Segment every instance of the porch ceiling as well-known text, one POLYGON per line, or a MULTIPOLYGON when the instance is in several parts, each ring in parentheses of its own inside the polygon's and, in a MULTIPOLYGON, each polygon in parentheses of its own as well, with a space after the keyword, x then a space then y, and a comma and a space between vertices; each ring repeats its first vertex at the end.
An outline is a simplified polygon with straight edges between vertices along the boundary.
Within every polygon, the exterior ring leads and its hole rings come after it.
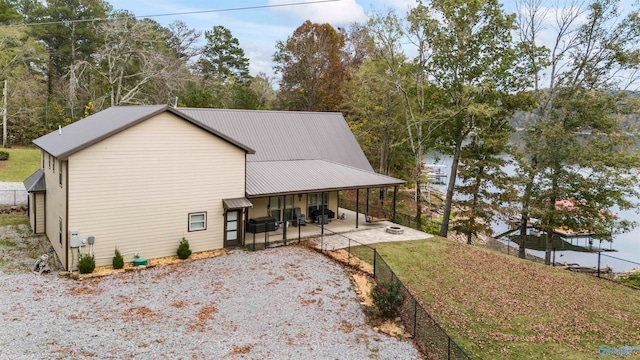
POLYGON ((280 194, 328 191, 359 188, 403 185, 406 181, 325 160, 291 160, 289 161, 279 161, 247 162, 246 189, 247 196, 252 197, 280 194))

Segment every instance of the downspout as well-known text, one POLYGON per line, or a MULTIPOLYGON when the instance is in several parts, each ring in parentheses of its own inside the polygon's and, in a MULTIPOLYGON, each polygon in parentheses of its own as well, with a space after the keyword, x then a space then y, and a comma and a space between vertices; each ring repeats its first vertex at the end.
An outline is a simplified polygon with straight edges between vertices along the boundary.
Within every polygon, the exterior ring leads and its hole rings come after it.
MULTIPOLYGON (((65 196, 66 200, 65 213, 65 231, 64 235, 65 253, 66 251, 65 260, 66 266, 70 271, 74 270, 69 268, 69 249, 68 236, 69 212, 69 162, 67 159, 65 169, 65 196)), ((62 169, 59 170, 62 171, 62 169)))

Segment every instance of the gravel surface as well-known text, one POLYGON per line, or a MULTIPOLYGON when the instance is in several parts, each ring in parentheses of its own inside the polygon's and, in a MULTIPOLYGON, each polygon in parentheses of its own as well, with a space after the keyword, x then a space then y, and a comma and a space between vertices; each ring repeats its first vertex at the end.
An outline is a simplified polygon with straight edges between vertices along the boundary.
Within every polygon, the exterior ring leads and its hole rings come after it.
POLYGON ((412 343, 374 332, 365 322, 365 316, 358 302, 347 272, 323 256, 307 249, 292 247, 283 247, 255 252, 237 251, 224 256, 177 265, 120 274, 78 282, 53 275, 40 276, 29 273, 0 275, 0 359, 98 358, 115 359, 193 358, 206 359, 229 358, 260 359, 420 359, 419 355, 412 343))
POLYGON ((28 200, 28 194, 22 182, 0 182, 0 205, 22 205, 27 204, 28 200))

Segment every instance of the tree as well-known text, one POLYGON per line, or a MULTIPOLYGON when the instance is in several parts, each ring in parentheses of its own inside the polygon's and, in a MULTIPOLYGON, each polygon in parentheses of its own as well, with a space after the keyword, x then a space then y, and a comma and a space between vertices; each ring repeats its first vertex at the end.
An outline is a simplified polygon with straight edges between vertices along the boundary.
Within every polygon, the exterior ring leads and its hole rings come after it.
POLYGON ((466 234, 468 244, 472 244, 472 236, 476 236, 480 233, 487 234, 492 234, 491 223, 497 213, 501 213, 502 205, 511 197, 510 185, 507 180, 508 176, 503 169, 507 161, 503 157, 509 149, 508 142, 512 129, 504 115, 499 114, 481 120, 489 123, 477 127, 477 131, 471 134, 468 144, 464 145, 461 152, 460 173, 461 185, 456 185, 457 191, 461 198, 457 203, 458 210, 453 224, 453 230, 466 234))
POLYGON ((48 102, 61 102, 67 110, 66 116, 72 121, 76 120, 84 104, 90 100, 86 90, 90 85, 90 80, 87 76, 85 63, 90 63, 92 55, 101 44, 99 34, 95 33, 92 23, 84 21, 78 23, 77 20, 86 19, 105 18, 111 10, 111 6, 103 0, 50 0, 52 1, 32 3, 28 1, 23 5, 24 11, 30 11, 23 16, 37 22, 57 22, 53 24, 46 24, 35 26, 33 30, 38 39, 42 40, 49 52, 49 61, 47 67, 48 102))
POLYGON ((15 0, 0 0, 0 24, 4 24, 4 25, 13 23, 21 19, 22 17, 18 11, 18 6, 15 0))
POLYGON ((201 32, 187 26, 187 24, 179 20, 176 20, 169 24, 168 30, 171 32, 167 42, 169 47, 174 51, 177 58, 186 63, 188 63, 198 56, 202 54, 202 47, 197 46, 197 42, 201 35, 201 32))
POLYGON ((438 110, 439 116, 448 119, 439 138, 444 150, 450 152, 453 156, 452 166, 447 190, 440 236, 447 236, 457 173, 463 144, 469 134, 481 124, 480 119, 499 112, 494 110, 500 107, 498 93, 512 91, 510 82, 512 75, 509 71, 514 60, 510 32, 513 28, 514 17, 505 15, 497 0, 482 0, 470 2, 463 2, 451 0, 435 0, 426 4, 420 4, 411 11, 409 18, 412 27, 421 32, 428 45, 428 66, 431 79, 446 95, 447 100, 438 110))
POLYGON ((319 111, 339 111, 342 102, 346 73, 343 61, 344 56, 345 36, 342 32, 338 32, 329 24, 318 24, 306 21, 294 31, 293 35, 285 41, 278 41, 276 45, 277 50, 274 55, 275 71, 281 74, 279 97, 287 109, 294 110, 319 111))
POLYGON ((171 102, 174 96, 182 87, 188 75, 185 63, 180 61, 173 52, 168 49, 164 40, 162 31, 158 31, 159 25, 151 20, 138 20, 133 17, 119 16, 118 19, 99 23, 96 27, 96 33, 101 34, 103 46, 99 48, 95 56, 98 63, 94 69, 106 86, 106 91, 102 97, 107 99, 111 107, 124 104, 165 103, 171 102))
POLYGON ((198 67, 200 74, 206 77, 218 77, 224 80, 228 80, 233 77, 240 82, 247 82, 250 78, 248 67, 249 67, 249 61, 245 56, 244 51, 239 45, 237 38, 233 37, 230 30, 222 26, 214 26, 211 31, 205 31, 205 35, 206 43, 202 51, 202 55, 198 61, 198 67))
POLYGON ((527 130, 525 151, 529 154, 522 164, 532 185, 525 188, 521 196, 523 218, 521 236, 525 235, 529 213, 540 219, 539 227, 546 232, 546 246, 545 263, 550 264, 553 231, 562 226, 577 231, 610 232, 614 225, 624 231, 631 224, 616 219, 608 210, 614 205, 624 209, 638 206, 631 199, 638 195, 633 185, 638 159, 625 151, 630 139, 621 132, 618 115, 622 108, 624 95, 621 91, 625 86, 617 75, 623 70, 630 84, 637 80, 639 27, 637 10, 624 15, 618 8, 618 2, 613 0, 592 0, 584 6, 573 4, 555 14, 555 40, 550 50, 538 46, 544 22, 550 17, 542 1, 528 1, 521 4, 520 29, 520 47, 527 55, 525 64, 531 71, 537 121, 527 130), (548 84, 544 89, 541 80, 546 72, 548 84))
POLYGON ((46 84, 44 74, 44 65, 48 56, 44 46, 28 34, 26 27, 1 27, 0 32, 0 79, 6 79, 8 83, 7 107, 9 136, 9 143, 18 144, 28 144, 34 138, 44 134, 45 125, 41 120, 44 115, 44 105, 46 98, 46 84))

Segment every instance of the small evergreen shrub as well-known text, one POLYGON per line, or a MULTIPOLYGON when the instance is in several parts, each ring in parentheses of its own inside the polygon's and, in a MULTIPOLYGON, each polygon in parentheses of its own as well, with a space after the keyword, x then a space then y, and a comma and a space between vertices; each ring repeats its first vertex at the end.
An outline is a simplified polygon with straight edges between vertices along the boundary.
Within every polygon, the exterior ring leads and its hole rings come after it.
POLYGON ((86 274, 91 273, 94 271, 95 267, 95 260, 94 256, 90 256, 87 254, 82 254, 78 263, 78 269, 80 274, 86 274))
POLYGON ((383 280, 373 284, 371 290, 371 295, 374 305, 382 317, 389 318, 395 316, 403 302, 404 299, 402 294, 400 285, 398 281, 390 280, 383 280))
POLYGON ((115 254, 112 260, 112 265, 113 269, 122 269, 124 266, 124 260, 121 254, 118 249, 117 247, 115 250, 115 254))
POLYGON ((179 244, 179 246, 177 250, 177 254, 180 259, 186 259, 190 256, 192 252, 189 248, 189 244, 187 239, 183 237, 179 244))
POLYGON ((5 151, 0 151, 0 161, 8 160, 9 158, 9 153, 5 151))

